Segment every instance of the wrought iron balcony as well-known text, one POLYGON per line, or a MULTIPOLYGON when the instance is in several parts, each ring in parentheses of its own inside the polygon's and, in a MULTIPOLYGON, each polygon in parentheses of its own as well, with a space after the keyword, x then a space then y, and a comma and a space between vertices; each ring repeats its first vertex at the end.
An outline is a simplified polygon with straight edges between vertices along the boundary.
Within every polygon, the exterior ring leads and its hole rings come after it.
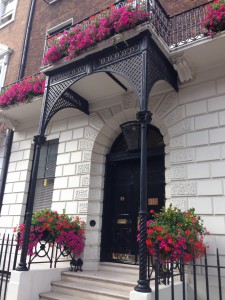
MULTIPOLYGON (((128 5, 128 4, 136 8, 141 4, 142 9, 149 13, 149 20, 148 22, 153 31, 161 38, 170 49, 176 48, 183 45, 188 44, 192 42, 203 38, 204 36, 202 29, 201 21, 203 20, 206 14, 206 9, 205 11, 206 4, 196 7, 184 12, 174 16, 170 17, 165 11, 161 5, 158 0, 120 0, 113 5, 116 7, 120 7, 128 5)), ((53 34, 46 36, 45 50, 44 54, 51 45, 50 39, 57 38, 65 29, 64 27, 61 31, 59 30, 53 34)), ((79 24, 81 24, 84 28, 91 24, 93 15, 69 27, 72 28, 79 24)), ((97 13, 95 15, 99 14, 104 11, 101 11, 97 13)))

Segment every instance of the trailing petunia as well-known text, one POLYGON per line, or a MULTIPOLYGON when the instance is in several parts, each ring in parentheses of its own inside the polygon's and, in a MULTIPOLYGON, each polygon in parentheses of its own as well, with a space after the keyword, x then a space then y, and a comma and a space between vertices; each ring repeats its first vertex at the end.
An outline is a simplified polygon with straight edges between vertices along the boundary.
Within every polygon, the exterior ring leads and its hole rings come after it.
POLYGON ((210 4, 206 5, 206 15, 204 19, 200 24, 204 26, 203 31, 206 35, 211 35, 209 36, 213 37, 217 34, 225 30, 225 0, 214 0, 214 2, 210 4))
POLYGON ((39 75, 35 75, 24 78, 22 81, 15 83, 11 85, 5 89, 2 90, 0 96, 0 107, 4 108, 13 104, 16 104, 24 102, 29 101, 35 96, 40 95, 44 93, 45 81, 45 75, 41 74, 37 74, 39 75))
POLYGON ((70 60, 78 56, 81 52, 114 35, 130 29, 148 20, 149 12, 145 12, 145 6, 141 4, 136 8, 134 10, 132 3, 128 5, 120 7, 110 6, 109 8, 94 16, 90 17, 89 21, 84 21, 82 24, 78 24, 74 27, 48 39, 48 49, 45 54, 43 60, 44 65, 54 63, 62 58, 70 60))

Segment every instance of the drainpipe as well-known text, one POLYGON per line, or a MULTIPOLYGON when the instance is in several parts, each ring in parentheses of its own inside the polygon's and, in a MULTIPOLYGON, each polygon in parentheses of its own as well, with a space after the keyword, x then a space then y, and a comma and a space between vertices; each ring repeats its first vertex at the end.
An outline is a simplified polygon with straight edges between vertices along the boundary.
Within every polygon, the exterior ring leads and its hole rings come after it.
POLYGON ((3 159, 1 175, 0 180, 0 211, 1 211, 3 200, 4 193, 6 180, 7 176, 8 170, 9 161, 11 153, 11 149, 13 140, 14 131, 11 129, 7 129, 6 136, 5 144, 4 155, 3 159))
POLYGON ((28 49, 30 36, 32 22, 35 8, 36 0, 31 0, 31 4, 28 19, 25 34, 22 53, 21 59, 19 72, 18 79, 19 80, 21 80, 24 76, 25 67, 27 56, 28 49))

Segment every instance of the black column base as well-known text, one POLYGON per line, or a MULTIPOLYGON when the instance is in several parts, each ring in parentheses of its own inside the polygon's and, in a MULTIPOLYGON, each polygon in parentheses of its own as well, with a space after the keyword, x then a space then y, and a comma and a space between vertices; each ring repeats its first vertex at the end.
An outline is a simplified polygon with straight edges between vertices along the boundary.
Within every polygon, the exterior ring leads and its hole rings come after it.
POLYGON ((28 269, 26 265, 26 264, 20 262, 18 265, 18 267, 14 270, 19 271, 28 271, 28 269))
POLYGON ((148 293, 152 292, 152 291, 149 285, 150 280, 138 280, 138 284, 134 289, 135 291, 143 293, 148 293))

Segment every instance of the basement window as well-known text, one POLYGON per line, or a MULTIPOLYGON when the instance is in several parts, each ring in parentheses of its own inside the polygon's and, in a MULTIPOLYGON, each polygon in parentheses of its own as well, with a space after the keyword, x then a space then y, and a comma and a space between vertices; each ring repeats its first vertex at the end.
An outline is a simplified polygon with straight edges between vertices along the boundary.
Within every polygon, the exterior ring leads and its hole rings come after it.
POLYGON ((0 28, 1 28, 7 25, 13 21, 14 21, 15 17, 15 14, 18 0, 0 0, 0 28))

